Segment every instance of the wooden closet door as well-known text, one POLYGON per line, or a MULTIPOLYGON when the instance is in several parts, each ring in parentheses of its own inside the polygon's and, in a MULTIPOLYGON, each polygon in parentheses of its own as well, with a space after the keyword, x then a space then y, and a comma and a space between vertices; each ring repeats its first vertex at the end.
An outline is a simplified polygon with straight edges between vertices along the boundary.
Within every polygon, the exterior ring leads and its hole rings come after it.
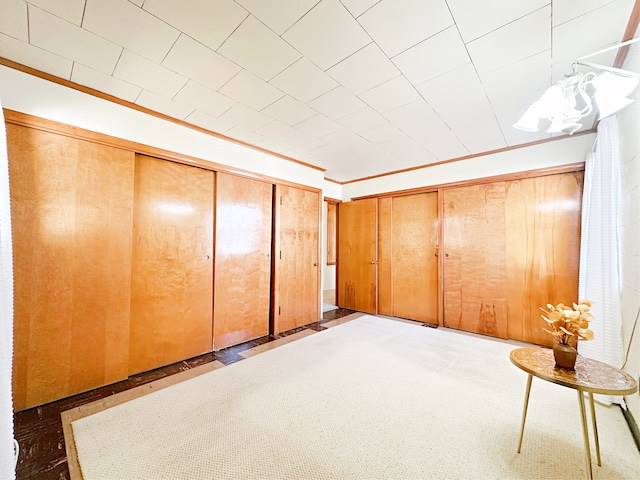
POLYGON ((377 313, 377 211, 378 199, 363 199, 339 204, 338 251, 338 307, 346 308, 368 313, 377 313))
POLYGON ((288 186, 276 185, 276 262, 276 275, 274 289, 274 333, 279 333, 300 326, 320 320, 319 296, 319 224, 321 203, 319 193, 288 186))
POLYGON ((31 128, 7 124, 7 133, 10 175, 14 263, 14 342, 13 397, 16 411, 42 404, 124 379, 128 373, 129 310, 131 279, 131 236, 133 203, 134 153, 31 128))
POLYGON ((436 255, 438 251, 438 203, 437 192, 394 197, 392 204, 391 232, 392 266, 392 299, 394 316, 438 324, 438 264, 436 255))
POLYGON ((131 374, 151 369, 212 351, 213 204, 214 172, 145 156, 136 155, 135 205, 134 212, 130 355, 129 370, 131 374))
POLYGON ((216 173, 216 217, 215 270, 213 336, 213 345, 216 350, 257 338, 268 335, 271 292, 272 207, 272 184, 223 173, 216 173))
POLYGON ((556 304, 561 302, 568 305, 578 300, 578 288, 583 172, 574 172, 507 182, 506 213, 508 296, 508 337, 534 343, 552 345, 553 337, 541 329, 547 324, 542 320, 540 308, 549 303, 556 304))
POLYGON ((507 288, 505 222, 505 182, 447 189, 444 190, 444 250, 445 254, 443 278, 444 288, 444 325, 450 327, 503 338, 507 338, 507 288))

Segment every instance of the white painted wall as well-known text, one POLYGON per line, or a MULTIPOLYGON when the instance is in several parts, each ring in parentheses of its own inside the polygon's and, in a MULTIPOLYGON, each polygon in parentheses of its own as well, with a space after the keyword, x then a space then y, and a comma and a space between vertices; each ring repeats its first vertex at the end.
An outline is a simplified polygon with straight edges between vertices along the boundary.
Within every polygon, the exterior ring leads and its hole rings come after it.
MULTIPOLYGON (((620 223, 621 229, 622 302, 623 330, 623 345, 630 350, 625 370, 637 379, 640 372, 640 325, 636 325, 632 344, 630 345, 634 325, 640 312, 640 145, 640 88, 634 94, 635 102, 618 113, 621 154, 621 172, 622 182, 620 223)), ((640 73, 640 45, 636 44, 630 48, 623 68, 640 73)), ((637 393, 626 397, 626 402, 636 422, 640 425, 640 395, 637 393)))

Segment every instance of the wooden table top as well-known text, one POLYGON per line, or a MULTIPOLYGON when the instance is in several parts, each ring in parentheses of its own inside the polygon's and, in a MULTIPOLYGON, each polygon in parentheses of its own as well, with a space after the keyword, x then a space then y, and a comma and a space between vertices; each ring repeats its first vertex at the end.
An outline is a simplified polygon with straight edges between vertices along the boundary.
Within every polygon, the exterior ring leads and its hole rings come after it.
POLYGON ((528 373, 544 380, 571 388, 587 392, 609 395, 626 395, 634 393, 638 387, 636 380, 631 376, 619 369, 604 363, 578 355, 574 371, 556 367, 552 349, 539 347, 525 347, 511 351, 510 358, 513 364, 528 373))

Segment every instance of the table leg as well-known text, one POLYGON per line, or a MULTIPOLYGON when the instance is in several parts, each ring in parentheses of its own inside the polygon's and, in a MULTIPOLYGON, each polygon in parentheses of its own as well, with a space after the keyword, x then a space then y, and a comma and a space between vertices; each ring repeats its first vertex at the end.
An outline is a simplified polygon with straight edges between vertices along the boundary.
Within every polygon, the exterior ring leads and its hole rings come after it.
POLYGON ((521 428, 517 453, 521 453, 521 448, 523 437, 526 418, 527 411, 530 392, 532 381, 532 375, 529 373, 528 377, 525 396, 521 424, 521 428))
POLYGON ((594 435, 598 466, 601 466, 601 459, 599 446, 599 442, 595 410, 593 393, 589 392, 590 407, 591 409, 592 424, 594 435))
POLYGON ((588 433, 587 421, 586 416, 586 411, 583 394, 582 390, 577 390, 579 404, 581 416, 585 448, 588 477, 591 480, 593 479, 591 462, 590 445, 588 433))

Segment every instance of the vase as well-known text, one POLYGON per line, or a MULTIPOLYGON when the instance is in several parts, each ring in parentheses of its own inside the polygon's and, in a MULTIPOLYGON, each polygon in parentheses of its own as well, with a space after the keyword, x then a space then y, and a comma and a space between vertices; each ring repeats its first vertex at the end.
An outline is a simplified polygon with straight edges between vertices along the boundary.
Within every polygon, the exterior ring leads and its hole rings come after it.
POLYGON ((552 347, 554 355, 556 366, 567 369, 574 370, 577 356, 577 350, 570 345, 564 344, 557 344, 552 347))

